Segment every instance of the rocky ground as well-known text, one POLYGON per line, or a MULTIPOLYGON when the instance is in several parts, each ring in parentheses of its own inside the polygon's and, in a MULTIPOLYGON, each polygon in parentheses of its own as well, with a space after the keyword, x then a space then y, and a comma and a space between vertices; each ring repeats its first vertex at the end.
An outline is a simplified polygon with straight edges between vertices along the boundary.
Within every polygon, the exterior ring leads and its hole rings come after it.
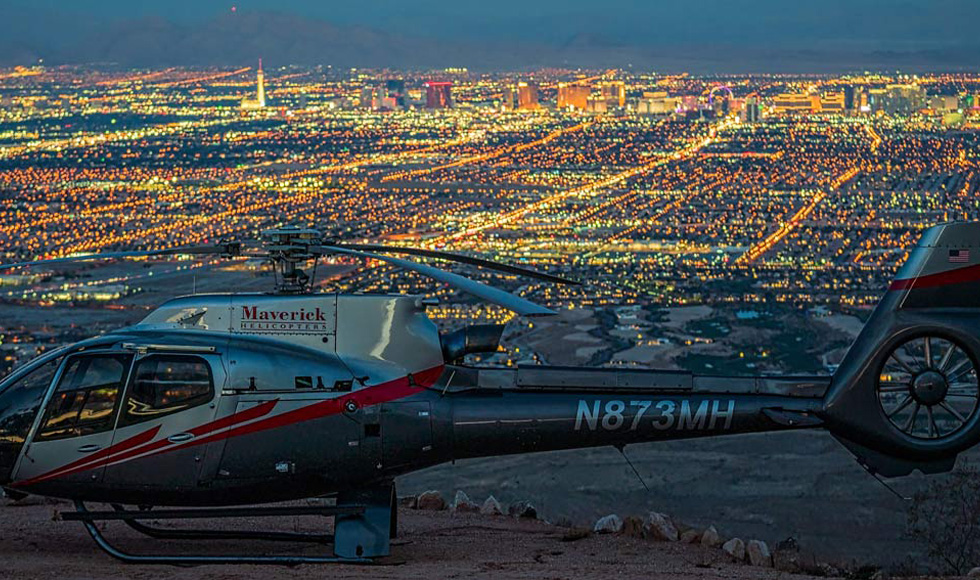
MULTIPOLYGON (((880 566, 890 570, 905 569, 911 560, 921 565, 927 562, 921 546, 904 537, 908 504, 870 477, 844 448, 825 432, 818 430, 663 442, 628 446, 625 451, 644 481, 640 482, 621 453, 611 447, 459 461, 404 476, 398 480, 399 493, 410 494, 436 488, 448 497, 460 488, 475 498, 493 494, 504 503, 525 499, 534 503, 540 516, 555 521, 565 517, 582 527, 607 514, 640 515, 653 511, 664 512, 697 527, 715 526, 725 535, 766 540, 772 547, 790 538, 822 559, 845 567, 880 566)), ((914 475, 887 481, 900 494, 908 496, 923 488, 931 480, 947 477, 914 475)), ((978 463, 980 452, 973 450, 960 457, 978 463)))
MULTIPOLYGON (((533 509, 526 504, 516 504, 511 514, 491 515, 474 506, 475 513, 464 513, 440 498, 423 498, 420 506, 439 509, 415 509, 405 506, 400 509, 400 536, 393 544, 392 555, 375 566, 301 566, 297 567, 209 566, 186 568, 163 566, 128 566, 116 562, 96 548, 79 523, 57 521, 56 512, 70 509, 69 504, 32 500, 0 507, 0 577, 22 580, 86 580, 104 578, 170 579, 293 578, 477 578, 624 578, 698 578, 808 578, 807 574, 792 574, 772 568, 772 555, 764 555, 759 545, 732 541, 722 548, 723 539, 710 534, 702 545, 702 531, 676 526, 668 516, 635 518, 606 518, 599 527, 607 533, 597 533, 591 528, 562 527, 531 517, 533 509)), ((107 534, 131 551, 167 550, 171 553, 188 552, 187 542, 152 543, 115 522, 107 524, 107 534)), ((238 524, 249 529, 264 525, 286 530, 315 530, 317 521, 310 518, 281 518, 273 522, 243 521, 238 524)), ((257 544, 247 550, 317 553, 330 548, 257 544)), ((775 554, 782 566, 796 566, 806 558, 784 550, 775 554)), ((216 547, 243 551, 240 543, 216 547)), ((833 574, 839 571, 815 568, 812 572, 833 574)), ((199 544, 189 549, 204 550, 199 544)))

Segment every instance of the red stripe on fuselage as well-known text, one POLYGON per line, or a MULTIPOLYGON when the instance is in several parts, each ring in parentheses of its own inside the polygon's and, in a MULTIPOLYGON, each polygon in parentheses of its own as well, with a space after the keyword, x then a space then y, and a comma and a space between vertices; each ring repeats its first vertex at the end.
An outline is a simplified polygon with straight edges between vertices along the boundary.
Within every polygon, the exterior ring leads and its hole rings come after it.
MULTIPOLYGON (((106 464, 113 463, 172 445, 166 438, 150 443, 162 428, 160 424, 141 433, 87 457, 25 481, 13 483, 12 487, 29 485, 50 479, 95 468, 100 460, 106 459, 106 464)), ((272 400, 235 414, 205 424, 188 431, 196 436, 208 433, 247 421, 253 420, 270 413, 279 400, 272 400)))
POLYGON ((48 479, 94 468, 95 464, 109 456, 144 444, 152 440, 159 431, 161 426, 159 425, 126 440, 63 466, 57 469, 28 480, 12 483, 12 487, 28 485, 48 479))
POLYGON ((267 430, 342 413, 347 402, 353 400, 359 408, 394 401, 419 393, 436 382, 441 374, 444 367, 440 366, 413 374, 413 382, 404 377, 354 392, 347 396, 322 401, 258 421, 244 425, 200 439, 196 439, 175 448, 159 451, 162 453, 267 430))
POLYGON ((937 287, 968 282, 980 281, 980 264, 956 269, 919 277, 894 280, 888 289, 892 290, 901 290, 937 287))
POLYGON ((275 428, 341 413, 346 403, 352 400, 360 407, 370 406, 403 398, 420 392, 435 383, 441 375, 443 367, 439 366, 412 375, 412 381, 405 377, 353 392, 348 396, 322 401, 274 416, 242 425, 239 424, 258 419, 272 411, 279 400, 267 401, 241 412, 211 422, 189 430, 197 438, 184 444, 174 444, 165 439, 146 444, 161 430, 158 426, 100 452, 101 457, 87 457, 83 465, 70 464, 28 480, 11 484, 12 487, 26 486, 46 480, 93 468, 99 459, 107 457, 106 465, 113 465, 138 456, 150 456, 204 444, 214 441, 275 428), (235 425, 240 425, 227 431, 215 432, 235 425))

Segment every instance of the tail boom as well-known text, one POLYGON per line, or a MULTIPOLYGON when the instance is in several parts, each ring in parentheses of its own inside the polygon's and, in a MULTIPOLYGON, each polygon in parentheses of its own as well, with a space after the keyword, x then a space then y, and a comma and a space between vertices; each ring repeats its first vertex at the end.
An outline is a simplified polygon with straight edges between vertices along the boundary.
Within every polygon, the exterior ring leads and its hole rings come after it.
POLYGON ((529 367, 516 370, 459 369, 454 387, 442 400, 451 419, 453 459, 602 446, 619 446, 652 441, 815 427, 823 423, 818 415, 829 380, 818 377, 785 378, 697 376, 686 373, 545 367, 529 367))

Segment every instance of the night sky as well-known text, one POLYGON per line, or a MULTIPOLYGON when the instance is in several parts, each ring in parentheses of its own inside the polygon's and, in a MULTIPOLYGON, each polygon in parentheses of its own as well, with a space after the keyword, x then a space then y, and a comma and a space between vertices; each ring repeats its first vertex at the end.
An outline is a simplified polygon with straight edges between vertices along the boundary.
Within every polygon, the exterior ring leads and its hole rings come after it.
POLYGON ((0 64, 112 62, 127 66, 198 65, 233 65, 254 60, 260 53, 272 63, 408 67, 468 66, 477 69, 527 69, 550 66, 616 67, 633 66, 666 70, 744 71, 893 70, 974 70, 980 62, 980 44, 975 31, 980 18, 980 0, 482 0, 361 0, 161 0, 153 2, 126 0, 95 0, 72 2, 61 0, 0 0, 0 22, 7 23, 0 38, 0 64))
POLYGON ((212 18, 236 5, 238 11, 276 11, 349 25, 358 25, 399 33, 432 38, 518 39, 526 41, 562 42, 578 34, 591 34, 610 42, 635 45, 656 45, 699 42, 749 46, 822 42, 841 43, 876 43, 897 47, 941 45, 974 45, 980 14, 980 3, 976 0, 646 0, 397 0, 352 2, 333 0, 237 0, 233 2, 208 0, 163 0, 155 2, 124 0, 93 0, 71 3, 60 0, 37 0, 19 3, 33 12, 79 12, 90 18, 103 21, 122 20, 153 16, 179 22, 190 22, 212 18))

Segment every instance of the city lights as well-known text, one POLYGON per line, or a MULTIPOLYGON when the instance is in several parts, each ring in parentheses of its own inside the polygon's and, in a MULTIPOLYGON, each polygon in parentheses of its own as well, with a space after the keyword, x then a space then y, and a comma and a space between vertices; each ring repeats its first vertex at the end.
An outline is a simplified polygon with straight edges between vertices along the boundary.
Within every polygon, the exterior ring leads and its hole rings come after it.
MULTIPOLYGON (((601 309, 636 304, 665 307, 692 304, 789 304, 849 309, 872 306, 921 230, 938 222, 980 218, 976 98, 980 77, 968 75, 876 76, 757 75, 704 77, 616 71, 552 70, 523 74, 477 73, 461 69, 402 74, 384 71, 262 66, 256 54, 256 68, 128 70, 71 67, 0 69, 0 261, 10 262, 91 252, 255 238, 262 229, 287 224, 317 227, 332 237, 443 249, 533 267, 584 281, 583 288, 557 287, 480 273, 466 272, 558 309, 601 309)), ((53 307, 73 303, 135 317, 149 306, 140 297, 163 278, 198 283, 219 265, 189 258, 162 265, 137 262, 87 266, 74 273, 53 269, 5 272, 0 293, 11 304, 53 307)), ((429 314, 445 324, 510 320, 510 315, 379 263, 362 270, 344 258, 325 263, 319 287, 328 291, 426 292, 442 300, 429 314)), ((662 348, 670 342, 632 330, 619 339, 644 348, 662 348)), ((225 267, 228 276, 259 276, 262 265, 225 267)), ((23 344, 36 328, 6 329, 9 344, 23 344)))

